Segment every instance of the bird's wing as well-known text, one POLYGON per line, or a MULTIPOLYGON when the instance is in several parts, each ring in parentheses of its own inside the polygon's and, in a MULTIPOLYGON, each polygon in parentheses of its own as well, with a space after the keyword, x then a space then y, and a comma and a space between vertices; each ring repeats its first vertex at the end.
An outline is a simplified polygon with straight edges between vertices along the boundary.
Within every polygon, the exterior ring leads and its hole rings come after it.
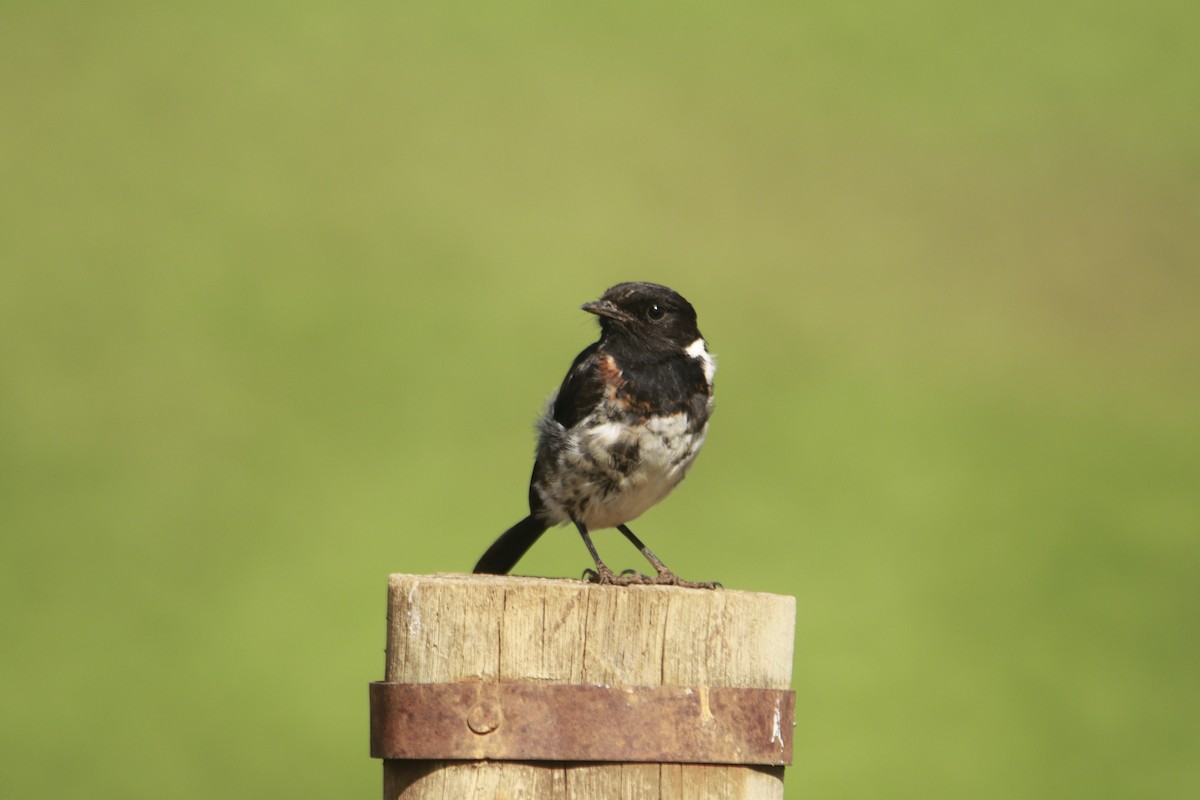
POLYGON ((565 428, 570 429, 584 419, 599 403, 606 389, 605 380, 600 368, 601 361, 604 357, 599 351, 600 342, 596 342, 581 352, 574 360, 553 400, 550 415, 554 420, 565 428))

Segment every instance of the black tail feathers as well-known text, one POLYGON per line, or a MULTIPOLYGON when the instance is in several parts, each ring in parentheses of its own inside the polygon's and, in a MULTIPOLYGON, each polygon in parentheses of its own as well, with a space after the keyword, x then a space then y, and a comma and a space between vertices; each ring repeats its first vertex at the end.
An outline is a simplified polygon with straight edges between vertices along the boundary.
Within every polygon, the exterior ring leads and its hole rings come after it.
POLYGON ((514 525, 499 537, 488 549, 475 566, 474 573, 498 574, 507 574, 544 532, 547 528, 545 524, 530 515, 514 525))

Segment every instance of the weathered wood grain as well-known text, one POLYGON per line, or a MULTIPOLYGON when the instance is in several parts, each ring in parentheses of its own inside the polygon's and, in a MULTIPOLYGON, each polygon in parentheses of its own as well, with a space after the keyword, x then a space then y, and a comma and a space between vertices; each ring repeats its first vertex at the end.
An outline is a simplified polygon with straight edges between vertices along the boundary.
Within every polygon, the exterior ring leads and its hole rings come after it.
MULTIPOLYGON (((385 679, 392 682, 435 683, 469 680, 649 686, 678 685, 786 689, 790 687, 795 613, 792 597, 724 590, 712 591, 650 586, 608 587, 567 580, 450 574, 429 576, 396 574, 390 577, 385 679)), ((614 764, 384 761, 384 800, 463 800, 467 798, 513 798, 569 800, 651 800, 765 800, 782 797, 782 767, 658 764, 614 764)))

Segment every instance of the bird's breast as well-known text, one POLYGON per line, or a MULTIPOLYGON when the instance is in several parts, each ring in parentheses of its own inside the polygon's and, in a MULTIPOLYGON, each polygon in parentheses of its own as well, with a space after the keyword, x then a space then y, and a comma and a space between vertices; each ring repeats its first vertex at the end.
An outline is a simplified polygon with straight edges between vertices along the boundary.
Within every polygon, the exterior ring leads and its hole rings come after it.
POLYGON ((553 457, 553 466, 545 472, 539 491, 545 504, 557 521, 577 520, 591 529, 610 527, 633 520, 664 498, 682 481, 704 442, 707 426, 696 427, 685 411, 664 415, 632 416, 617 414, 602 404, 591 416, 565 433, 563 445, 553 457))

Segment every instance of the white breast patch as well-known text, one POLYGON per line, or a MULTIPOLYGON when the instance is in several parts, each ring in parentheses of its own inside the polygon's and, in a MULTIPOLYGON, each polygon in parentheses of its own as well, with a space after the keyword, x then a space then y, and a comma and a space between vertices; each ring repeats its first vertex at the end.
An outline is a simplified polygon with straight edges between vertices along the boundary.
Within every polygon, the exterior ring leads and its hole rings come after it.
POLYGON ((574 517, 590 530, 612 527, 635 519, 664 498, 682 481, 703 444, 707 428, 691 433, 687 416, 682 413, 649 419, 645 423, 631 425, 613 422, 590 425, 586 421, 568 433, 568 444, 560 453, 556 469, 550 470, 541 496, 552 522, 565 522, 574 517), (633 454, 633 468, 619 462, 622 453, 633 454))

